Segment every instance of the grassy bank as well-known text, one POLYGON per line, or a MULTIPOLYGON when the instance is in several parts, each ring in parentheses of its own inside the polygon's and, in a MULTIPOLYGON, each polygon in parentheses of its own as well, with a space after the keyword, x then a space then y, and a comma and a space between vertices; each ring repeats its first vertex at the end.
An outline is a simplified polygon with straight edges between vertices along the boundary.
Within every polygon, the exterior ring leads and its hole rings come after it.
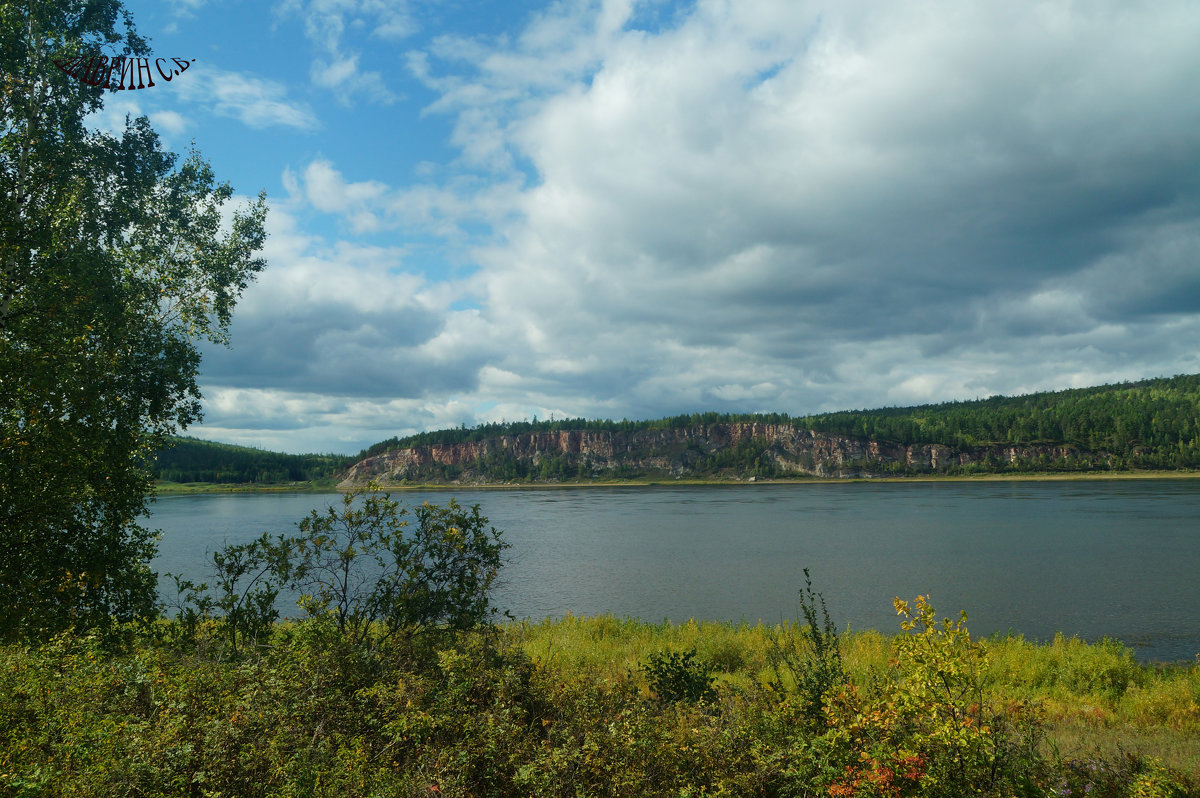
MULTIPOLYGON (((1114 640, 1091 644, 1058 635, 1051 643, 1033 643, 1018 637, 985 640, 986 665, 981 674, 992 700, 1008 704, 1023 701, 1038 702, 1045 714, 1047 733, 1045 745, 1068 758, 1119 758, 1122 751, 1156 757, 1200 782, 1200 663, 1140 665, 1129 648, 1114 640)), ((693 621, 682 624, 654 624, 602 616, 510 625, 506 631, 534 660, 550 663, 565 672, 602 674, 609 679, 636 672, 640 664, 657 651, 695 649, 700 660, 710 665, 717 684, 735 693, 752 693, 771 681, 778 656, 778 641, 801 631, 785 627, 693 621)), ((841 650, 848 674, 857 685, 887 676, 889 662, 895 658, 895 636, 868 631, 841 636, 841 650)))
POLYGON ((218 625, 202 626, 195 636, 166 620, 113 650, 94 637, 63 637, 41 647, 0 647, 0 795, 148 795, 807 796, 1019 795, 1192 796, 1200 784, 1200 667, 1145 667, 1120 645, 1061 639, 1040 646, 1017 639, 972 642, 955 623, 918 624, 907 634, 856 633, 831 641, 820 628, 709 623, 653 624, 609 617, 567 618, 365 647, 351 645, 324 619, 278 624, 257 649, 236 659, 227 656, 218 625))
POLYGON ((301 481, 274 483, 222 483, 200 482, 181 483, 166 481, 156 481, 154 488, 155 495, 177 495, 227 493, 324 493, 338 491, 337 482, 334 478, 312 481, 301 481))
MULTIPOLYGON (((572 480, 544 482, 384 484, 387 491, 511 490, 590 488, 692 486, 741 486, 870 483, 967 482, 1077 481, 1200 479, 1200 470, 1172 471, 1080 472, 1060 472, 962 475, 924 475, 903 477, 847 478, 806 477, 791 479, 673 479, 572 480)), ((160 481, 155 484, 156 495, 223 493, 332 492, 339 490, 336 478, 314 481, 279 483, 179 483, 160 481)))

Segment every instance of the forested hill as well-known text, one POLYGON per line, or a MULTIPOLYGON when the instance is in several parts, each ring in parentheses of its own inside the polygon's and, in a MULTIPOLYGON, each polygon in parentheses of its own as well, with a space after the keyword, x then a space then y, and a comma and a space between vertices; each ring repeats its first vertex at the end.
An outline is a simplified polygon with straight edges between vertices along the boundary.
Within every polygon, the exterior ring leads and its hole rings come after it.
MULTIPOLYGON (((768 425, 774 429, 789 428, 900 447, 943 446, 955 452, 975 451, 971 470, 1108 469, 1171 469, 1200 467, 1200 375, 1185 375, 1087 388, 908 407, 850 411, 795 417, 784 414, 731 414, 703 413, 646 421, 572 419, 502 423, 427 432, 381 442, 361 453, 360 459, 436 445, 461 444, 550 433, 583 432, 635 435, 643 433, 725 425, 768 425), (1059 448, 1059 454, 1040 455, 1023 463, 1013 454, 1006 463, 996 459, 1003 447, 1059 448)), ((743 444, 743 456, 718 458, 726 471, 753 463, 761 475, 769 446, 757 452, 743 444)), ((891 466, 894 473, 913 469, 891 466)))
POLYGON ((1012 397, 998 396, 980 400, 901 408, 839 412, 793 419, 791 423, 820 431, 906 444, 933 443, 954 447, 968 447, 1001 444, 1029 445, 1063 444, 1140 460, 1129 465, 1145 467, 1200 467, 1200 374, 1012 397))
POLYGON ((229 484, 304 482, 330 480, 354 461, 354 457, 330 454, 312 454, 296 455, 274 452, 248 447, 205 441, 189 437, 173 438, 173 446, 157 453, 156 470, 159 479, 171 482, 186 483, 200 482, 229 484))
POLYGON ((429 455, 424 466, 410 468, 408 478, 424 482, 656 477, 668 474, 726 478, 767 477, 806 473, 825 475, 1064 470, 1200 469, 1200 374, 1078 389, 909 407, 846 411, 816 415, 700 413, 646 421, 569 419, 500 423, 427 432, 381 442, 355 456, 280 453, 180 437, 156 459, 159 478, 170 482, 267 483, 337 481, 356 463, 405 450, 429 453, 430 447, 452 445, 472 452, 443 453, 444 463, 429 455), (626 452, 604 458, 581 451, 539 450, 545 433, 606 435, 626 441, 626 452), (505 439, 519 443, 499 453, 482 444, 505 439), (769 429, 768 435, 750 439, 736 430, 769 429), (791 430, 825 435, 825 441, 803 440, 791 430))

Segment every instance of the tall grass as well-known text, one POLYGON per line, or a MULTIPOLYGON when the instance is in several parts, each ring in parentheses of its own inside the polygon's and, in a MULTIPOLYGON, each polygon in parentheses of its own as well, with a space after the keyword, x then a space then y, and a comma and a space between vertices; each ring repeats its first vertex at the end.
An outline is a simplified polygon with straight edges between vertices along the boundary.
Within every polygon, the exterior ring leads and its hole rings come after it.
POLYGON ((814 653, 809 626, 710 622, 654 623, 604 616, 523 622, 446 637, 433 646, 366 650, 338 637, 335 626, 308 621, 277 624, 266 644, 229 661, 218 646, 185 645, 169 620, 115 652, 95 638, 67 635, 36 648, 0 647, 0 795, 431 795, 435 784, 442 795, 859 796, 958 795, 993 763, 1007 775, 977 793, 995 796, 1065 794, 1171 797, 1191 795, 1200 784, 1200 667, 1140 665, 1120 644, 1060 638, 1042 645, 1014 638, 984 641, 979 672, 959 669, 955 637, 932 637, 955 645, 931 650, 941 659, 895 664, 914 650, 895 636, 863 631, 836 637, 847 683, 828 690, 816 725, 802 685, 780 683, 779 649, 789 645, 793 664, 814 653), (943 671, 986 696, 988 714, 971 702, 922 692, 943 671), (672 695, 653 679, 700 683, 713 676, 714 690, 672 695))
MULTIPOLYGON (((1126 751, 1157 756, 1169 765, 1200 779, 1200 664, 1140 664, 1130 648, 1113 639, 1092 643, 1058 634, 1050 643, 1034 643, 1017 636, 985 640, 988 666, 984 679, 991 692, 1005 701, 1031 700, 1043 705, 1049 725, 1048 744, 1071 756, 1126 751)), ((595 678, 639 681, 634 671, 655 652, 697 650, 698 658, 712 666, 718 684, 743 691, 765 686, 773 677, 771 649, 781 637, 791 638, 799 648, 812 647, 802 629, 792 624, 773 625, 703 621, 650 623, 612 616, 568 617, 562 619, 515 623, 505 627, 505 634, 535 661, 567 672, 586 671, 595 678)), ((842 658, 851 681, 860 684, 883 677, 894 654, 894 637, 871 630, 841 635, 842 658)))

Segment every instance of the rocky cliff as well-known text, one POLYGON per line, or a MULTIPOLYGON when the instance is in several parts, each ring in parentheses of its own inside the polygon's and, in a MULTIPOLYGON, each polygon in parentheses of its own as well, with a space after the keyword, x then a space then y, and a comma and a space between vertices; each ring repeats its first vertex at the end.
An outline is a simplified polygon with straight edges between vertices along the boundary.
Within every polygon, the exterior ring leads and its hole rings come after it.
POLYGON ((818 476, 857 477, 945 471, 950 468, 977 466, 990 470, 1012 465, 1048 465, 1072 459, 1090 461, 1105 457, 1066 446, 992 446, 958 449, 936 444, 901 445, 817 432, 784 424, 746 423, 723 423, 675 428, 629 431, 553 431, 495 437, 471 442, 426 445, 394 450, 356 462, 340 485, 348 488, 374 480, 384 484, 450 481, 465 483, 503 482, 512 479, 599 478, 629 476, 677 477, 710 476, 744 479, 754 476, 818 476))

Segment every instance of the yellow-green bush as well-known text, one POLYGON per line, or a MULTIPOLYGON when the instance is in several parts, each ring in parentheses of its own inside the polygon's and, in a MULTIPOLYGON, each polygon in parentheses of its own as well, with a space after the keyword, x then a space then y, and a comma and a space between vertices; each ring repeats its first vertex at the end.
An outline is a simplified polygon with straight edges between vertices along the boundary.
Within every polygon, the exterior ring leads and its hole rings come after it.
POLYGON ((974 641, 959 622, 937 621, 926 601, 909 605, 913 627, 894 637, 868 632, 837 636, 845 681, 822 699, 820 724, 811 723, 810 704, 795 680, 779 681, 771 656, 785 639, 800 666, 815 652, 803 628, 720 623, 652 624, 606 617, 515 624, 449 636, 432 643, 405 641, 368 649, 343 638, 327 617, 275 625, 267 644, 231 662, 212 639, 221 630, 201 624, 193 641, 166 622, 122 651, 109 650, 95 637, 65 635, 37 648, 0 647, 0 795, 424 795, 434 783, 446 795, 828 796, 1043 795, 1059 790, 1122 798, 1195 794, 1200 767, 1181 766, 1195 740, 1197 670, 1141 666, 1113 646, 1062 640, 1040 646, 1019 640, 974 641), (715 696, 697 704, 653 701, 644 662, 656 652, 688 652, 713 669, 715 696), (1134 731, 1161 743, 1162 763, 1109 746, 1080 754, 1097 740, 1129 742, 1134 731), (1038 744, 1040 700, 1051 736, 1064 723, 1080 742, 1069 751, 1038 744), (1102 725, 1077 723, 1087 706, 1106 712, 1102 725), (1099 677, 1083 674, 1086 662, 1103 666, 1099 677))

